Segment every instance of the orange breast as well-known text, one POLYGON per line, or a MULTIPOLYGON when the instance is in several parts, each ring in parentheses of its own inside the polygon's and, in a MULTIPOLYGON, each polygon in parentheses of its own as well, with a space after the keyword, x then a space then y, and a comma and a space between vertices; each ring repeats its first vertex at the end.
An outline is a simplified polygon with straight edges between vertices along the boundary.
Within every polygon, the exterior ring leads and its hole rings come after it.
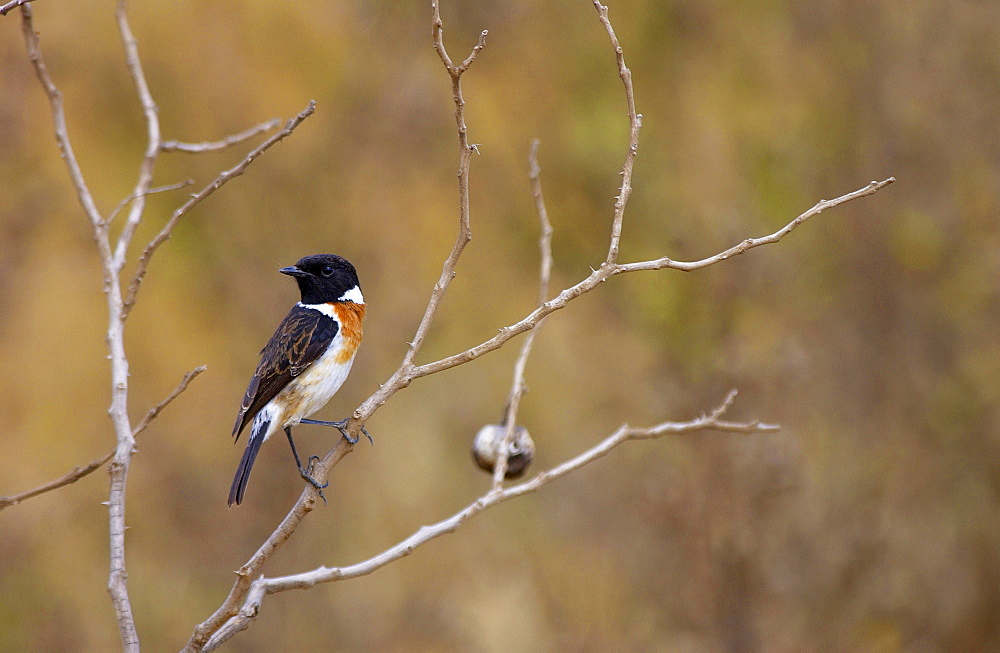
POLYGON ((363 329, 362 325, 365 314, 365 305, 351 302, 331 302, 330 305, 334 310, 340 323, 341 333, 346 345, 336 360, 339 363, 345 363, 351 359, 361 341, 363 329))

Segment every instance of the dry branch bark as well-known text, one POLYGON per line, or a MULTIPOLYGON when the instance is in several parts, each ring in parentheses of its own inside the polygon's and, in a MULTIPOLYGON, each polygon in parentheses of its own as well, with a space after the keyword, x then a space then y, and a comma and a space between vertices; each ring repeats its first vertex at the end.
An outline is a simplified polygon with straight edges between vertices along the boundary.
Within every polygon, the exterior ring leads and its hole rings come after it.
MULTIPOLYGON (((148 86, 127 16, 125 0, 118 1, 116 16, 126 63, 143 111, 147 141, 132 193, 104 219, 97 207, 75 155, 67 131, 61 94, 44 63, 28 0, 15 0, 0 7, 0 14, 21 6, 22 30, 29 58, 49 102, 56 141, 79 201, 91 226, 102 266, 108 311, 107 339, 113 392, 109 412, 116 435, 116 446, 108 455, 32 491, 0 499, 0 509, 73 482, 111 461, 109 501, 110 559, 109 586, 124 650, 138 650, 139 642, 129 599, 125 561, 125 501, 129 466, 137 437, 165 406, 178 396, 203 367, 188 373, 174 392, 152 409, 134 429, 127 414, 129 365, 124 346, 124 323, 136 302, 152 256, 169 237, 183 216, 229 181, 240 175, 264 152, 287 137, 316 110, 314 102, 250 152, 235 166, 225 171, 176 209, 143 251, 123 294, 122 273, 136 229, 141 224, 148 194, 179 188, 192 182, 152 188, 157 158, 162 151, 195 153, 221 150, 278 127, 273 119, 217 141, 194 143, 162 140, 156 104, 148 86), (127 208, 128 212, 117 240, 113 244, 108 233, 111 221, 127 208)), ((537 330, 545 318, 611 277, 622 273, 667 269, 694 270, 713 265, 762 245, 777 243, 805 221, 828 208, 875 193, 894 181, 891 177, 831 200, 822 200, 771 235, 747 239, 711 257, 687 263, 664 258, 620 264, 619 249, 643 117, 636 110, 632 77, 605 6, 594 0, 600 22, 609 37, 625 93, 629 135, 611 224, 608 253, 603 263, 587 277, 550 298, 548 290, 551 266, 551 228, 543 202, 537 162, 537 143, 532 147, 530 179, 541 226, 539 288, 539 305, 519 321, 501 328, 496 336, 448 357, 418 365, 415 361, 470 238, 469 173, 476 145, 469 142, 461 80, 485 47, 487 34, 484 29, 468 56, 456 65, 445 48, 439 2, 432 0, 432 43, 452 82, 459 152, 458 181, 458 234, 409 347, 393 376, 354 411, 347 430, 356 437, 367 419, 392 396, 415 380, 471 361, 501 347, 519 334, 528 333, 515 365, 505 418, 510 439, 524 387, 524 373, 537 330)), ((777 425, 723 420, 735 396, 734 390, 710 414, 685 422, 663 422, 650 428, 634 428, 625 424, 591 448, 529 480, 504 487, 505 449, 490 489, 453 516, 420 529, 401 542, 363 562, 346 567, 322 567, 274 579, 260 575, 264 565, 316 505, 316 489, 308 486, 276 529, 240 569, 228 597, 210 617, 195 628, 185 650, 211 650, 253 622, 266 595, 364 575, 409 554, 427 542, 458 529, 467 520, 500 503, 534 491, 598 459, 628 441, 709 430, 744 433, 770 432, 777 425)), ((354 448, 344 439, 313 469, 317 478, 325 478, 336 464, 354 448)))
MULTIPOLYGON (((40 486, 15 495, 0 497, 0 510, 17 504, 25 500, 76 482, 104 465, 114 456, 116 449, 113 448, 101 457, 82 467, 76 467, 61 477, 40 486)), ((149 410, 144 418, 135 428, 132 435, 136 437, 145 430, 161 411, 182 393, 193 379, 208 368, 200 366, 186 374, 176 388, 163 400, 149 410)))
MULTIPOLYGON (((524 376, 528 358, 532 350, 541 322, 529 332, 515 361, 512 385, 506 404, 503 424, 505 428, 504 436, 499 446, 498 455, 493 474, 493 488, 495 492, 500 489, 507 474, 510 446, 514 439, 517 426, 517 416, 521 398, 526 391, 524 376)), ((541 306, 548 298, 552 264, 551 243, 553 232, 544 201, 540 176, 541 171, 537 157, 540 141, 535 138, 529 151, 529 179, 540 225, 539 248, 540 257, 539 270, 539 288, 538 302, 541 306)))
MULTIPOLYGON (((110 454, 40 487, 2 500, 2 508, 69 484, 99 468, 109 460, 110 487, 108 500, 110 565, 108 584, 124 651, 138 651, 139 645, 127 584, 125 534, 126 494, 129 466, 135 450, 135 438, 163 408, 179 394, 202 368, 188 374, 175 391, 149 413, 134 430, 128 416, 129 364, 124 345, 124 322, 135 303, 152 254, 170 235, 181 217, 231 179, 243 173, 258 156, 286 137, 314 111, 314 103, 287 124, 285 128, 254 149, 235 167, 222 173, 210 184, 177 209, 158 234, 146 247, 138 263, 126 296, 123 291, 121 274, 135 233, 143 218, 146 197, 151 193, 180 187, 188 183, 157 189, 151 188, 157 157, 163 150, 157 108, 145 78, 135 39, 128 21, 125 0, 119 0, 115 14, 127 66, 143 110, 147 140, 133 192, 104 219, 101 215, 73 150, 67 128, 61 93, 51 77, 42 55, 30 5, 21 2, 22 32, 29 58, 49 102, 56 141, 78 199, 91 226, 93 237, 101 263, 108 314, 107 343, 111 372, 111 403, 108 411, 115 431, 116 446, 110 454), (109 234, 110 222, 128 206, 129 212, 113 247, 109 234)), ((224 140, 225 145, 239 142, 273 127, 270 121, 224 140)), ((209 151, 216 149, 215 144, 184 147, 171 140, 171 148, 192 151, 209 151)), ((20 3, 9 3, 0 8, 5 13, 20 3)))
POLYGON ((420 528, 406 539, 365 561, 345 567, 319 567, 310 571, 274 578, 260 577, 250 584, 240 608, 211 635, 201 650, 213 650, 250 625, 259 613, 262 601, 268 595, 296 589, 307 589, 319 584, 364 576, 413 553, 419 547, 443 535, 453 533, 466 522, 484 511, 517 497, 536 491, 546 485, 601 458, 620 445, 630 440, 653 439, 668 434, 690 433, 709 430, 738 433, 755 433, 777 431, 779 426, 755 422, 734 422, 721 419, 737 395, 735 390, 729 393, 722 403, 708 414, 686 422, 665 422, 649 428, 635 428, 624 424, 600 442, 575 457, 524 482, 499 490, 491 490, 446 519, 420 528))
MULTIPOLYGON (((520 321, 500 329, 496 336, 464 351, 420 366, 413 363, 453 276, 460 255, 471 237, 468 196, 468 166, 477 146, 468 144, 460 79, 484 47, 487 31, 483 31, 469 56, 456 67, 444 46, 439 2, 432 1, 432 42, 452 81, 459 146, 459 225, 457 242, 445 262, 415 336, 399 367, 384 384, 355 410, 346 429, 356 437, 367 419, 395 393, 408 386, 413 380, 461 365, 499 348, 521 333, 534 332, 546 317, 614 275, 649 269, 695 269, 717 263, 758 246, 777 242, 803 222, 824 209, 876 192, 894 180, 889 178, 830 201, 823 200, 778 231, 762 238, 750 239, 705 260, 683 264, 667 258, 626 264, 618 264, 618 251, 638 144, 641 115, 636 113, 631 75, 624 62, 623 50, 608 18, 607 8, 595 1, 600 21, 609 35, 626 95, 630 130, 619 195, 615 204, 608 255, 605 261, 585 279, 547 300, 548 269, 552 262, 548 239, 551 234, 538 183, 537 161, 532 163, 531 177, 543 233, 541 241, 540 305, 520 321)), ((710 414, 685 422, 665 422, 642 430, 625 425, 596 445, 569 460, 522 483, 503 488, 503 472, 498 467, 491 489, 454 515, 438 523, 420 528, 415 534, 366 561, 347 567, 320 567, 306 572, 275 578, 257 576, 270 555, 285 542, 315 505, 317 490, 308 484, 281 524, 237 574, 237 581, 221 606, 209 618, 196 627, 184 651, 214 650, 255 621, 265 595, 368 574, 411 553, 418 547, 461 526, 467 520, 497 504, 531 492, 606 455, 623 442, 705 430, 746 433, 775 431, 779 426, 756 422, 733 422, 722 419, 737 394, 734 389, 710 414)), ((508 413, 513 423, 523 385, 523 369, 531 349, 530 336, 517 361, 508 413)), ((324 480, 334 466, 354 448, 346 440, 342 440, 313 470, 316 477, 324 480)))

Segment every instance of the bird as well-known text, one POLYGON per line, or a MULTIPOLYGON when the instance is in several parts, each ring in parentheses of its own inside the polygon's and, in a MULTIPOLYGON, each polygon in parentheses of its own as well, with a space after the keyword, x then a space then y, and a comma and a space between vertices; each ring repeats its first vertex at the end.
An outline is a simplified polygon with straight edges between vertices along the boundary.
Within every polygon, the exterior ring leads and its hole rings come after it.
POLYGON ((343 257, 332 254, 317 254, 302 258, 292 266, 281 268, 279 272, 295 278, 302 298, 294 305, 260 353, 261 357, 241 404, 233 431, 234 441, 238 441, 243 430, 250 424, 249 437, 233 481, 228 499, 229 507, 242 502, 253 465, 262 444, 281 429, 285 432, 300 475, 317 489, 325 502, 322 490, 328 485, 317 482, 310 473, 315 456, 308 458, 308 468, 303 468, 293 440, 291 428, 301 423, 336 427, 351 444, 358 442, 345 429, 347 419, 330 422, 306 419, 325 405, 340 388, 349 374, 361 339, 366 308, 355 267, 343 257))

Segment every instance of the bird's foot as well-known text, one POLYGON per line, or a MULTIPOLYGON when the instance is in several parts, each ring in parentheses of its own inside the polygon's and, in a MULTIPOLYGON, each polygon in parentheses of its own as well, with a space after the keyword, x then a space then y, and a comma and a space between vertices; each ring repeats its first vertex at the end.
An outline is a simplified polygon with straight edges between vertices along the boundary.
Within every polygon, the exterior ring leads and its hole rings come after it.
MULTIPOLYGON (((355 444, 359 441, 357 437, 352 438, 346 429, 346 426, 349 420, 347 418, 337 421, 329 421, 306 419, 302 419, 299 423, 327 426, 337 428, 345 439, 351 444, 355 444)), ((362 425, 361 431, 369 440, 373 446, 373 439, 367 430, 362 425)))
POLYGON ((327 500, 322 490, 329 486, 329 482, 320 484, 316 479, 312 477, 311 472, 314 463, 313 459, 319 460, 319 457, 314 455, 309 458, 308 469, 299 469, 301 477, 312 485, 317 491, 319 496, 323 501, 324 505, 327 505, 327 500))

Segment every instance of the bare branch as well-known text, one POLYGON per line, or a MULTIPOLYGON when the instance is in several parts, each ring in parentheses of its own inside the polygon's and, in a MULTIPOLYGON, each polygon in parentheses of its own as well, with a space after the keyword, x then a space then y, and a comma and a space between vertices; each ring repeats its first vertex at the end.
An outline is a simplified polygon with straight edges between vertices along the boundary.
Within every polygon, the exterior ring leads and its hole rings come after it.
POLYGON ((112 448, 103 456, 82 467, 75 467, 69 472, 63 476, 38 487, 13 495, 0 497, 0 510, 18 504, 23 501, 73 483, 88 475, 108 462, 114 455, 116 449, 112 448))
POLYGON ((480 34, 476 44, 473 48, 470 54, 455 70, 453 74, 460 75, 466 71, 476 59, 480 51, 485 47, 488 30, 483 30, 480 34))
POLYGON ((66 125, 61 93, 53 82, 43 61, 37 34, 34 30, 31 6, 26 4, 22 6, 22 31, 31 61, 49 101, 55 129, 56 140, 82 207, 92 226, 93 235, 102 264, 105 294, 109 311, 107 342, 111 372, 111 402, 108 412, 114 426, 116 438, 116 446, 112 464, 109 468, 110 488, 108 501, 110 565, 108 586, 115 612, 123 647, 127 651, 138 651, 139 643, 127 591, 124 550, 125 516, 125 490, 130 459, 134 445, 127 407, 129 374, 123 339, 123 324, 120 317, 122 305, 119 272, 110 244, 107 224, 100 215, 71 146, 66 125))
POLYGON ((181 394, 186 390, 191 381, 199 375, 207 370, 207 366, 202 365, 186 373, 176 388, 166 397, 155 406, 149 410, 143 419, 135 428, 133 432, 133 437, 137 436, 145 430, 149 425, 160 413, 165 408, 181 394))
POLYGON ((417 548, 445 534, 453 533, 467 521, 486 510, 506 501, 535 491, 556 480, 601 458, 623 443, 631 440, 654 439, 663 435, 712 431, 743 433, 763 433, 777 431, 779 426, 754 422, 734 422, 721 419, 736 395, 733 390, 721 404, 707 415, 685 422, 665 422, 649 428, 636 428, 624 425, 596 445, 573 458, 522 483, 497 491, 491 490, 448 518, 431 525, 421 527, 410 536, 366 561, 344 567, 321 567, 302 573, 272 578, 261 577, 254 581, 241 608, 216 632, 204 649, 212 650, 248 626, 257 616, 265 596, 294 589, 307 589, 319 584, 364 576, 413 553, 417 548))
POLYGON ((894 176, 882 181, 872 181, 865 187, 831 200, 821 200, 811 208, 797 217, 779 230, 767 236, 756 238, 749 238, 736 245, 713 256, 692 262, 675 261, 667 257, 653 260, 617 265, 613 274, 646 270, 657 270, 667 268, 690 271, 710 266, 759 246, 776 243, 808 219, 821 213, 825 210, 853 200, 873 194, 895 181, 894 176))
MULTIPOLYGON (((423 316, 401 364, 391 377, 353 413, 351 420, 347 427, 348 431, 356 435, 364 421, 393 394, 410 383, 415 357, 422 345, 443 297, 456 273, 455 268, 463 250, 472 238, 470 220, 468 185, 468 176, 472 152, 478 152, 477 146, 468 142, 464 111, 465 103, 461 88, 461 77, 469 68, 485 45, 488 30, 481 31, 476 46, 460 66, 455 67, 443 43, 443 29, 438 0, 432 0, 432 38, 434 47, 451 78, 459 145, 458 189, 459 193, 459 232, 454 247, 442 267, 442 271, 429 299, 423 316)), ((326 474, 329 469, 324 462, 317 466, 317 474, 326 474)))
MULTIPOLYGON (((206 643, 219 628, 237 613, 238 607, 244 600, 253 579, 257 577, 270 556, 288 540, 308 513, 312 511, 316 503, 316 491, 311 485, 307 485, 299 499, 279 525, 244 565, 236 572, 237 578, 228 596, 214 613, 202 623, 196 626, 190 639, 182 651, 189 652, 204 650, 206 643)), ((332 468, 353 449, 346 439, 341 438, 338 445, 321 463, 332 468)))
POLYGON ((434 288, 423 316, 401 366, 400 371, 411 367, 414 358, 422 345, 442 299, 455 275, 455 267, 462 252, 472 237, 471 233, 468 188, 468 177, 472 154, 477 146, 469 144, 464 114, 465 103, 461 87, 461 77, 485 45, 487 31, 483 30, 476 45, 466 60, 458 67, 454 66, 443 43, 443 29, 437 0, 432 0, 432 34, 434 46, 451 78, 459 145, 459 162, 458 179, 459 201, 459 233, 451 253, 444 263, 440 277, 434 288))
MULTIPOLYGON (((667 258, 644 262, 624 264, 605 262, 580 282, 561 291, 557 296, 544 302, 536 309, 516 323, 500 328, 497 335, 462 352, 423 365, 412 365, 415 344, 411 345, 403 364, 383 385, 354 411, 348 430, 356 435, 363 423, 396 392, 406 387, 415 379, 449 369, 468 362, 499 348, 515 336, 536 328, 540 321, 552 313, 565 307, 570 301, 591 290, 613 276, 624 272, 671 267, 679 269, 695 269, 713 264, 757 246, 777 242, 806 219, 826 209, 876 192, 895 180, 891 178, 881 182, 874 182, 868 186, 833 200, 821 202, 774 234, 758 239, 750 239, 713 257, 693 263, 680 263, 667 258)), ((440 43, 440 19, 436 2, 432 4, 435 20, 434 36, 436 48, 449 71, 454 69, 440 43)), ((414 340, 418 348, 429 324, 427 318, 433 311, 430 305, 418 333, 420 340, 414 340)), ((630 160, 635 157, 631 143, 622 176, 628 178, 631 173, 630 160)), ((611 39, 622 70, 623 63, 616 37, 611 39)), ((439 281, 431 300, 439 299, 442 286, 439 281)), ((627 93, 630 97, 631 82, 630 75, 625 75, 627 93)), ((606 11, 600 12, 602 22, 609 28, 606 11)), ((318 467, 324 475, 330 469, 321 463, 318 467)), ((616 214, 623 210, 623 204, 616 207, 616 214)), ((633 131, 639 127, 638 122, 632 122, 633 131)), ((442 279, 446 282, 451 279, 443 275, 442 279)), ((461 96, 456 96, 458 105, 461 96)), ((613 236, 612 243, 618 242, 613 236)))
POLYGON ((694 262, 679 262, 665 257, 657 260, 623 264, 604 264, 579 283, 564 290, 554 298, 545 302, 522 320, 502 328, 496 336, 476 346, 454 355, 413 368, 411 380, 448 369, 475 359, 500 347, 515 336, 535 328, 540 320, 565 306, 576 297, 592 290, 610 277, 621 273, 668 268, 691 270, 707 267, 758 246, 776 243, 807 219, 827 209, 845 202, 872 194, 893 182, 894 177, 880 182, 873 182, 866 187, 832 200, 823 200, 776 232, 765 237, 748 239, 714 256, 694 262))
MULTIPOLYGON (((194 184, 194 179, 188 179, 181 182, 165 186, 147 189, 144 194, 149 195, 163 192, 167 192, 181 189, 194 184)), ((122 200, 109 215, 105 222, 110 224, 125 207, 137 197, 133 193, 122 200)))
POLYGON ((617 262, 625 208, 632 191, 631 182, 634 162, 638 149, 638 136, 642 120, 642 115, 636 113, 631 73, 625 64, 623 51, 608 17, 608 8, 600 4, 599 0, 594 0, 594 5, 598 12, 600 20, 608 34, 615 53, 619 74, 625 90, 629 123, 629 143, 624 164, 621 171, 622 183, 615 203, 610 242, 606 263, 612 264, 617 262))
MULTIPOLYGON (((459 143, 458 189, 459 193, 459 232, 454 247, 443 265, 441 276, 435 285, 420 324, 399 368, 377 393, 368 399, 365 405, 370 407, 370 412, 398 390, 408 385, 414 359, 424 340, 443 297, 455 274, 455 267, 461 254, 471 237, 468 190, 468 176, 472 153, 476 151, 476 145, 469 145, 464 115, 464 100, 461 89, 461 77, 485 45, 487 31, 483 31, 468 58, 458 68, 453 64, 443 43, 443 30, 437 0, 432 0, 432 39, 436 50, 451 78, 459 143)), ((197 626, 184 650, 189 651, 201 650, 219 627, 234 615, 250 586, 251 580, 274 551, 289 538, 306 514, 312 510, 316 499, 316 490, 308 485, 282 523, 252 558, 241 569, 228 597, 210 618, 197 626)), ((314 478, 323 479, 336 464, 354 448, 342 439, 335 449, 313 468, 314 478)), ((355 411, 347 428, 350 433, 358 433, 366 416, 360 408, 355 411)), ((140 269, 144 262, 140 258, 140 269)))
MULTIPOLYGON (((106 464, 114 455, 117 449, 113 448, 101 457, 82 467, 75 467, 65 475, 41 486, 15 495, 0 497, 0 510, 20 503, 34 497, 76 482, 106 464)), ((145 417, 133 431, 133 437, 137 436, 146 429, 162 410, 181 394, 192 380, 207 369, 204 365, 187 372, 179 384, 166 398, 150 409, 145 417)))
POLYGON ((5 15, 11 11, 15 8, 26 5, 35 0, 13 0, 1 6, 0 7, 0 15, 5 15))
POLYGON ((139 260, 122 308, 122 318, 126 317, 135 303, 137 295, 146 274, 151 257, 160 246, 169 239, 173 230, 181 218, 204 199, 211 195, 229 181, 241 175, 253 161, 273 146, 287 137, 307 118, 315 112, 315 101, 310 101, 309 105, 295 117, 289 120, 283 129, 269 138, 249 153, 239 164, 219 174, 213 181, 191 197, 188 201, 176 210, 161 230, 146 247, 139 260))
POLYGON ((160 147, 160 152, 173 152, 198 153, 219 151, 240 143, 262 133, 273 130, 281 124, 280 118, 275 118, 260 123, 245 130, 216 141, 196 143, 188 143, 175 140, 164 141, 160 147))
MULTIPOLYGON (((515 436, 520 399, 526 390, 524 376, 527 362, 542 320, 527 335, 515 364, 513 381, 506 405, 504 419, 505 432, 499 448, 493 476, 493 490, 498 491, 502 486, 507 473, 511 442, 515 436)), ((534 139, 529 150, 529 179, 540 225, 539 248, 540 252, 539 295, 538 303, 542 306, 548 298, 552 264, 551 240, 553 232, 543 197, 537 153, 540 143, 539 139, 534 139)))
MULTIPOLYGON (((136 445, 128 412, 129 363, 124 345, 124 319, 120 274, 125 262, 125 256, 135 230, 141 220, 147 194, 151 184, 160 142, 160 134, 157 108, 151 97, 125 10, 125 0, 119 0, 115 14, 125 52, 126 63, 141 103, 147 127, 147 147, 140 168, 128 217, 118 239, 113 255, 103 262, 109 313, 107 337, 111 367, 112 396, 109 414, 115 429, 116 439, 115 452, 108 470, 110 482, 108 503, 110 568, 107 587, 112 600, 123 648, 130 653, 139 653, 139 641, 127 584, 125 535, 126 493, 128 473, 136 445)), ((103 222, 97 238, 110 246, 107 222, 103 222)))
POLYGON ((95 230, 95 236, 103 260, 110 260, 111 254, 105 237, 103 245, 97 233, 102 227, 101 215, 84 178, 74 153, 68 134, 62 102, 62 95, 52 80, 44 61, 40 48, 38 36, 34 29, 32 9, 29 4, 23 4, 21 8, 22 18, 22 31, 26 44, 29 57, 49 101, 54 124, 56 141, 81 205, 95 230))
MULTIPOLYGON (((736 395, 732 393, 706 416, 682 423, 666 422, 647 429, 637 429, 624 425, 604 440, 578 456, 523 483, 506 488, 497 486, 461 511, 444 521, 422 528, 408 538, 364 563, 342 568, 321 567, 307 573, 271 579, 258 576, 264 563, 290 536, 316 504, 316 490, 308 484, 283 521, 238 573, 237 580, 223 604, 205 621, 195 629, 184 651, 214 649, 255 620, 264 596, 281 591, 311 587, 316 584, 364 575, 413 552, 417 547, 441 535, 455 531, 465 521, 493 505, 533 491, 600 458, 625 441, 656 438, 669 433, 685 433, 706 430, 747 433, 770 432, 778 426, 756 422, 738 422, 721 419, 736 395)), ((607 18, 607 11, 598 1, 594 3, 614 47, 629 106, 630 142, 622 172, 623 184, 615 209, 608 259, 587 278, 546 300, 551 257, 547 223, 537 179, 537 161, 532 168, 533 187, 543 224, 540 306, 516 324, 501 328, 498 335, 458 354, 419 366, 412 363, 428 331, 440 301, 454 275, 456 262, 469 239, 468 168, 475 145, 468 144, 460 79, 484 46, 486 31, 481 34, 476 46, 459 67, 454 64, 443 44, 443 29, 437 0, 432 0, 432 35, 434 47, 451 78, 460 151, 459 176, 459 236, 435 286, 413 342, 393 376, 355 410, 346 430, 356 436, 361 426, 387 399, 417 378, 463 364, 496 349, 520 333, 534 330, 547 315, 566 306, 569 302, 616 274, 634 269, 617 262, 624 208, 631 190, 631 174, 642 117, 635 113, 630 73, 624 63, 621 47, 607 18)), ((321 480, 354 447, 343 439, 312 471, 321 480)), ((528 354, 523 349, 512 392, 518 392, 528 354)), ((822 209, 877 191, 880 187, 824 204, 822 209)), ((784 235, 776 232, 774 240, 756 243, 775 242, 784 235)))
POLYGON ((544 200, 540 178, 541 171, 537 157, 540 140, 536 138, 532 142, 529 154, 529 180, 531 184, 533 198, 535 202, 541 230, 539 241, 540 259, 539 304, 543 303, 548 299, 552 265, 552 259, 551 242, 553 231, 548 215, 544 200))
MULTIPOLYGON (((467 71, 485 45, 488 30, 483 30, 468 57, 457 68, 453 63, 445 48, 443 41, 443 23, 441 19, 438 0, 432 0, 432 39, 434 47, 445 66, 451 78, 460 78, 463 73, 467 71)), ((456 96, 456 103, 460 102, 456 96)))
POLYGON ((136 229, 141 221, 145 206, 146 197, 151 186, 157 157, 160 151, 161 135, 157 107, 150 92, 139 57, 136 41, 128 22, 125 0, 119 0, 115 14, 125 52, 126 64, 135 87, 142 107, 147 129, 147 145, 132 195, 133 199, 127 219, 118 238, 114 253, 113 264, 116 271, 120 272, 124 265, 127 251, 136 229))
MULTIPOLYGON (((120 317, 122 302, 117 271, 110 263, 105 272, 114 279, 108 294, 109 309, 108 342, 111 356, 112 376, 112 399, 109 414, 115 427, 117 443, 112 461, 108 468, 110 487, 107 505, 109 512, 109 537, 110 569, 107 587, 113 604, 123 649, 129 653, 138 653, 140 646, 128 590, 125 551, 125 539, 126 491, 129 468, 135 449, 135 437, 129 421, 128 410, 128 359, 124 350, 124 319, 120 317)), ((153 415, 158 414, 159 409, 154 408, 153 415)), ((143 421, 148 424, 152 416, 143 421)))
POLYGON ((168 238, 180 217, 231 179, 239 175, 262 153, 289 135, 315 108, 314 101, 281 131, 250 152, 237 166, 222 173, 209 185, 176 210, 163 228, 143 251, 125 299, 121 279, 126 255, 145 208, 145 196, 160 190, 151 188, 156 159, 162 147, 156 105, 149 90, 141 64, 135 39, 128 22, 124 0, 118 0, 116 18, 125 52, 125 59, 142 107, 147 127, 147 144, 133 192, 104 220, 96 205, 70 143, 61 93, 55 85, 43 60, 30 5, 22 4, 22 31, 30 59, 50 105, 56 141, 80 203, 91 225, 101 262, 108 310, 107 342, 111 381, 111 400, 108 412, 114 427, 116 446, 111 453, 40 488, 5 499, 4 507, 76 481, 109 461, 110 486, 108 499, 110 568, 107 585, 113 604, 123 647, 127 651, 139 651, 139 641, 128 592, 125 552, 125 524, 127 479, 136 436, 183 390, 199 370, 190 373, 172 395, 151 410, 134 430, 131 425, 128 408, 129 363, 124 344, 124 322, 135 301, 153 252, 168 238), (128 206, 130 211, 113 250, 109 236, 109 221, 128 206))

